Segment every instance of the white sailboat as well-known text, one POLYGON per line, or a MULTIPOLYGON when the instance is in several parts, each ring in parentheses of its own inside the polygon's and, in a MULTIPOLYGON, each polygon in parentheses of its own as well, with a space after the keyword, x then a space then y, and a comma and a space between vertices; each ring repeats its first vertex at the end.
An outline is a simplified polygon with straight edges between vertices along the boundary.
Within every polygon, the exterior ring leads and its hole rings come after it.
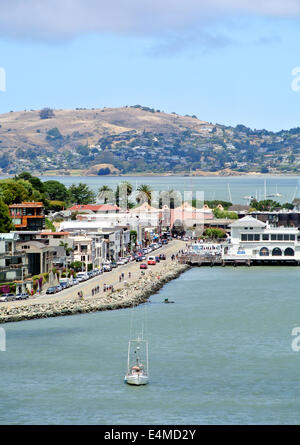
POLYGON ((272 194, 267 195, 267 197, 281 197, 282 195, 278 192, 277 188, 277 184, 276 186, 276 192, 272 194))
POLYGON ((132 335, 132 331, 133 317, 134 312, 132 312, 131 327, 130 332, 131 330, 130 339, 128 344, 128 348, 127 371, 124 380, 127 384, 132 385, 146 385, 149 381, 148 347, 148 342, 144 335, 145 329, 144 330, 146 311, 146 307, 141 309, 141 314, 143 319, 139 321, 138 325, 140 325, 136 329, 136 334, 132 335))
POLYGON ((129 340, 128 351, 127 372, 124 379, 127 384, 134 385, 144 385, 149 382, 148 367, 148 344, 147 340, 143 339, 143 335, 136 337, 136 339, 129 340), (143 364, 141 356, 144 352, 145 355, 143 364))

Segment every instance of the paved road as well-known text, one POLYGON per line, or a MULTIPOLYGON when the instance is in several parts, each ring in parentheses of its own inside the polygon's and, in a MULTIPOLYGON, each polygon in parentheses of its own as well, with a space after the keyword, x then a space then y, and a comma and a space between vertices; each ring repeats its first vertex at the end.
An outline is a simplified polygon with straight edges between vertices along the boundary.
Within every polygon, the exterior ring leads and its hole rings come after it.
MULTIPOLYGON (((108 285, 113 285, 115 291, 124 288, 124 282, 119 282, 119 276, 124 272, 124 279, 127 283, 136 282, 141 275, 140 262, 135 262, 135 261, 122 266, 119 266, 111 271, 97 276, 70 288, 64 290, 54 295, 43 295, 31 297, 27 300, 20 301, 4 302, 0 303, 0 309, 4 306, 25 306, 33 304, 49 303, 66 299, 78 299, 78 292, 82 290, 84 298, 92 299, 92 289, 99 285, 100 291, 93 297, 98 299, 100 295, 107 295, 103 291, 103 287, 104 283, 108 285), (129 271, 131 274, 131 279, 128 275, 129 271)), ((164 246, 149 254, 150 255, 158 255, 162 253, 166 254, 166 260, 162 260, 154 266, 149 266, 145 273, 149 274, 150 269, 151 270, 159 275, 159 273, 163 267, 172 262, 171 255, 178 253, 178 250, 185 249, 186 243, 180 240, 172 240, 168 245, 164 246)))

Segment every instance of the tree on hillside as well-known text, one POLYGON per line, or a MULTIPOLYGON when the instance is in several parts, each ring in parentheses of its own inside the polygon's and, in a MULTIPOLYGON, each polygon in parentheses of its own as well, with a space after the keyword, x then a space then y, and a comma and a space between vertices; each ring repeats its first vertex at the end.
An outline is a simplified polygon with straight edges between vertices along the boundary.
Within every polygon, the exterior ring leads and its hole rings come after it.
POLYGON ((14 229, 14 226, 10 217, 9 212, 8 206, 1 200, 0 201, 0 233, 7 233, 14 229))
POLYGON ((97 175, 101 176, 110 174, 110 169, 107 167, 103 168, 100 168, 98 171, 97 175))
POLYGON ((78 185, 72 184, 69 188, 68 190, 70 198, 70 201, 75 204, 79 204, 83 205, 87 204, 94 203, 96 197, 94 192, 85 184, 80 182, 78 185))
POLYGON ((41 110, 40 111, 39 116, 40 114, 40 119, 47 119, 52 118, 56 115, 54 115, 54 111, 51 109, 46 107, 41 110))

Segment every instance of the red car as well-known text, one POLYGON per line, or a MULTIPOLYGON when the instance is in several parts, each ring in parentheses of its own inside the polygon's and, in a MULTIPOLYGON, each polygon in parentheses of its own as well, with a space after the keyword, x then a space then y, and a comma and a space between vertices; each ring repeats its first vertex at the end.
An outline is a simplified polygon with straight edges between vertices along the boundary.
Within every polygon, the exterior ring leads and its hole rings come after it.
POLYGON ((140 263, 140 269, 147 269, 148 267, 146 263, 142 263, 141 265, 140 263))

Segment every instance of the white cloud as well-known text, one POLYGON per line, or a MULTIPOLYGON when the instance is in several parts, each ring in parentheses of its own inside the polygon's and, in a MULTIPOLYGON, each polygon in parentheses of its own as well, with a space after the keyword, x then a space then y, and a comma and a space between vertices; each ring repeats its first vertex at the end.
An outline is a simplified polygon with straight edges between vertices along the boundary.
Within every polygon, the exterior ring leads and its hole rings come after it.
POLYGON ((136 34, 156 36, 170 32, 180 32, 191 27, 200 27, 207 28, 208 24, 239 14, 256 14, 277 17, 293 17, 300 16, 300 0, 294 0, 46 0, 0 0, 0 35, 17 38, 44 39, 53 39, 70 38, 79 34, 88 33, 105 33, 136 34))

